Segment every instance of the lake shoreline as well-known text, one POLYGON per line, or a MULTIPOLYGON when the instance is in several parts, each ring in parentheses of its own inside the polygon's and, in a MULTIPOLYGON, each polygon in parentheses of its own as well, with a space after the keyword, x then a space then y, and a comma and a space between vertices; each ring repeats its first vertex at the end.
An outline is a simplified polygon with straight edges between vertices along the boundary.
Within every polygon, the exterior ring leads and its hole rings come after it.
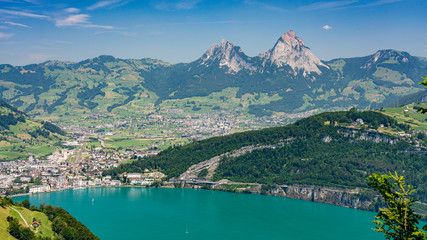
MULTIPOLYGON (((360 202, 359 197, 352 198, 353 193, 347 189, 343 189, 331 187, 327 187, 306 185, 286 185, 287 192, 281 188, 270 189, 270 191, 263 192, 259 189, 255 189, 255 191, 248 191, 240 189, 229 190, 220 188, 209 188, 198 185, 193 185, 185 184, 178 187, 173 184, 161 185, 163 186, 135 185, 107 186, 104 185, 100 186, 87 186, 82 189, 93 188, 171 188, 201 189, 206 190, 228 192, 240 194, 251 194, 271 196, 300 200, 337 206, 346 208, 372 212, 378 212, 378 210, 368 208, 371 204, 376 203, 369 200, 361 203, 360 202), (357 203, 361 206, 365 205, 365 207, 355 207, 350 203, 357 203), (329 200, 325 197, 325 196, 329 196, 329 200), (317 196, 317 199, 312 197, 317 196)), ((10 196, 10 198, 35 195, 40 193, 23 193, 10 196)), ((67 188, 65 189, 55 189, 48 192, 41 192, 44 193, 48 193, 69 190, 81 190, 79 189, 67 188)), ((235 183, 233 182, 228 184, 258 185, 261 186, 261 184, 255 183, 235 183)), ((417 212, 425 217, 421 220, 427 220, 427 214, 423 212, 417 212)), ((420 202, 422 204, 426 204, 421 202, 420 202)))

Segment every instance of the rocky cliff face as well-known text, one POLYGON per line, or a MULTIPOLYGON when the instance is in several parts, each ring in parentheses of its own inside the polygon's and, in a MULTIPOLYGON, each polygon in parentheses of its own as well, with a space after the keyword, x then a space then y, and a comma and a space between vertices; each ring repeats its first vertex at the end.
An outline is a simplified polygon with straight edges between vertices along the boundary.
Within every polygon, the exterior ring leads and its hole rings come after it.
POLYGON ((256 67, 249 62, 249 57, 246 56, 240 48, 223 39, 220 45, 215 44, 211 46, 211 47, 201 58, 201 64, 207 67, 213 65, 218 64, 221 69, 225 66, 228 67, 228 73, 234 73, 238 72, 242 70, 256 71, 258 67, 256 67))
POLYGON ((314 186, 285 185, 281 185, 279 191, 276 190, 276 195, 290 198, 311 201, 321 203, 326 203, 335 205, 340 206, 354 208, 354 209, 371 210, 374 206, 372 205, 376 203, 377 199, 372 199, 365 197, 361 195, 358 189, 352 190, 345 189, 314 186))
POLYGON ((305 46, 304 42, 291 30, 281 36, 272 49, 260 54, 258 57, 252 58, 246 56, 240 48, 223 39, 220 45, 214 44, 200 59, 200 64, 207 67, 212 66, 219 65, 219 67, 228 67, 228 73, 236 73, 242 70, 247 70, 251 72, 268 72, 272 69, 275 70, 283 71, 285 67, 290 67, 290 74, 296 75, 302 72, 303 76, 313 73, 320 74, 322 73, 319 67, 330 68, 321 62, 319 58, 314 55, 309 48, 305 46))
POLYGON ((262 60, 263 67, 269 67, 273 66, 279 68, 283 67, 288 66, 293 70, 293 74, 297 75, 299 71, 302 71, 304 76, 313 72, 318 74, 322 73, 319 67, 330 68, 322 63, 319 58, 314 55, 309 48, 305 46, 304 42, 291 30, 290 30, 281 36, 276 43, 273 48, 264 53, 261 53, 259 56, 262 60))

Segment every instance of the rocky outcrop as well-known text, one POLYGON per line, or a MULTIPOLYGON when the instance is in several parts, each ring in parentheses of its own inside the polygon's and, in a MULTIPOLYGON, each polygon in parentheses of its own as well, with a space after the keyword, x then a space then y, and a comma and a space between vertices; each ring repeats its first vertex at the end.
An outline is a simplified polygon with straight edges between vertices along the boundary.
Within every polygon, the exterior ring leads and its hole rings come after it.
POLYGON ((256 67, 249 62, 249 57, 246 56, 238 46, 235 46, 231 43, 223 39, 220 45, 215 44, 211 46, 211 48, 202 56, 201 60, 201 64, 207 67, 211 65, 218 64, 220 68, 227 67, 228 69, 228 73, 234 73, 238 72, 242 70, 256 71, 258 67, 256 67))
POLYGON ((250 72, 268 72, 272 69, 282 71, 288 66, 291 74, 296 75, 300 73, 305 77, 310 74, 315 73, 319 75, 322 74, 320 67, 329 68, 328 66, 322 63, 318 57, 313 54, 309 48, 305 46, 303 41, 291 30, 281 36, 272 49, 258 55, 258 57, 251 58, 245 55, 240 48, 223 39, 220 45, 215 44, 198 60, 200 65, 207 67, 216 65, 222 68, 226 67, 228 73, 236 73, 242 70, 246 70, 250 72))
POLYGON ((304 76, 311 73, 315 73, 320 75, 322 73, 319 67, 330 68, 322 63, 319 58, 314 55, 309 48, 305 46, 304 42, 291 30, 290 30, 281 36, 273 48, 264 53, 261 53, 259 56, 262 60, 263 67, 269 67, 274 66, 278 68, 281 68, 285 66, 289 66, 293 70, 293 74, 296 75, 302 70, 304 76))
POLYGON ((373 204, 375 204, 377 200, 377 196, 373 199, 368 197, 365 197, 361 194, 359 189, 346 189, 325 187, 313 186, 289 185, 281 185, 280 188, 281 192, 276 190, 277 195, 290 198, 311 201, 321 203, 326 203, 346 207, 357 209, 370 210, 374 207, 373 204))

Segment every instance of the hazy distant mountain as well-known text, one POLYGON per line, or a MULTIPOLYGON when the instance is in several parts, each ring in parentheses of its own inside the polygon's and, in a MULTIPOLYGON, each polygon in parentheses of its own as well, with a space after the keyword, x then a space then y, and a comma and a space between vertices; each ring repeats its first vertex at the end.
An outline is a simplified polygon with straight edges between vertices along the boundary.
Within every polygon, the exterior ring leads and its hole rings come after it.
POLYGON ((109 56, 102 56, 77 63, 54 61, 23 66, 0 65, 0 97, 7 100, 14 106, 33 114, 60 116, 71 114, 98 113, 133 114, 148 113, 163 107, 164 100, 171 100, 207 96, 213 93, 225 94, 223 90, 232 88, 238 90, 232 95, 222 97, 238 99, 242 102, 241 112, 259 115, 271 114, 275 112, 302 112, 315 109, 323 111, 349 108, 354 106, 360 108, 378 108, 402 96, 414 93, 423 88, 417 84, 423 76, 427 76, 427 65, 424 58, 414 57, 405 52, 393 50, 381 50, 372 55, 364 57, 335 59, 327 62, 319 60, 296 34, 290 30, 279 38, 273 48, 254 57, 246 56, 240 48, 227 41, 223 40, 219 45, 215 44, 198 59, 190 63, 170 64, 159 60, 147 59, 134 60, 120 59, 109 56), (253 96, 251 101, 244 100, 243 96, 253 96), (267 100, 257 101, 262 94, 267 100))

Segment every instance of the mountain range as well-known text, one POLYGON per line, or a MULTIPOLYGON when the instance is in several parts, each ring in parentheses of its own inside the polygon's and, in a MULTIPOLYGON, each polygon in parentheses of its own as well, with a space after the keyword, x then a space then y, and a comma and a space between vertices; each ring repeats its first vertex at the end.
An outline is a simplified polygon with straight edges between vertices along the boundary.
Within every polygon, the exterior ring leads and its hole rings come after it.
MULTIPOLYGON (((0 97, 21 110, 33 115, 41 115, 55 118, 70 115, 80 116, 86 114, 109 114, 128 115, 154 112, 159 109, 180 108, 170 102, 198 97, 208 97, 215 93, 225 99, 233 98, 240 103, 238 107, 240 112, 257 116, 271 115, 278 113, 297 113, 312 110, 320 111, 346 109, 353 107, 364 109, 381 107, 402 96, 426 90, 417 84, 427 73, 427 63, 424 58, 412 56, 409 53, 395 50, 380 50, 370 56, 351 58, 341 58, 328 61, 321 61, 293 31, 289 31, 281 36, 272 48, 254 57, 249 57, 237 46, 225 40, 211 47, 198 59, 189 63, 172 64, 155 59, 121 59, 110 56, 101 56, 76 63, 59 61, 52 61, 24 66, 0 65, 0 97)), ((210 107, 212 111, 226 107, 216 103, 210 107)))

